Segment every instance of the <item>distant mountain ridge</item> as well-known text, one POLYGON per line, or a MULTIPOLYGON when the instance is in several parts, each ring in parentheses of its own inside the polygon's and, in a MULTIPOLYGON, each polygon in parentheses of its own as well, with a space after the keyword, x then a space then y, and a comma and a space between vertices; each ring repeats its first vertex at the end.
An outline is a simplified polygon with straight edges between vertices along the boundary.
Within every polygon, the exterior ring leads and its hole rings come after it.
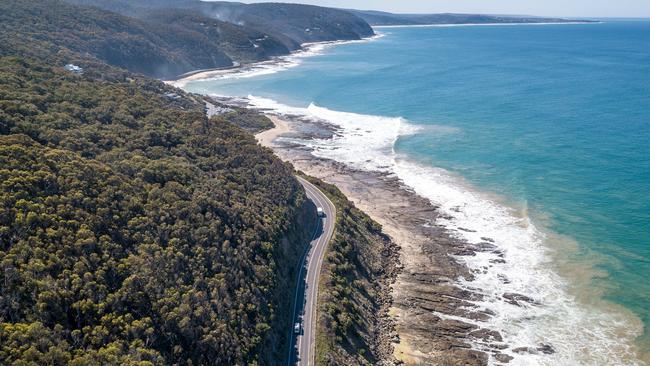
POLYGON ((354 10, 350 9, 349 12, 358 16, 373 26, 400 25, 422 25, 445 24, 486 24, 493 23, 497 24, 512 23, 523 23, 527 24, 538 23, 554 23, 575 22, 577 23, 592 22, 587 20, 572 20, 560 18, 550 18, 527 16, 483 15, 485 14, 462 14, 450 13, 428 14, 398 14, 380 11, 362 10, 354 10))

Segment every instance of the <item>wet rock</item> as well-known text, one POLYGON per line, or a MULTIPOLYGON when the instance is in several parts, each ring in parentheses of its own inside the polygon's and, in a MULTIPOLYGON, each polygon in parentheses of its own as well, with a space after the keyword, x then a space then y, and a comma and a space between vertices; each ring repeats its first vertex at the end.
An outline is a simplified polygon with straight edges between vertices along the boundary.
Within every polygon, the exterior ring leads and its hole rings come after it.
POLYGON ((461 256, 474 256, 476 255, 475 251, 468 247, 466 248, 459 248, 452 251, 453 256, 454 255, 461 256))
POLYGON ((509 284, 512 282, 506 276, 502 274, 498 274, 497 276, 500 281, 504 284, 509 284))
POLYGON ((509 363, 512 359, 513 361, 513 357, 509 355, 501 353, 499 353, 494 355, 495 360, 502 363, 509 363))
POLYGON ((475 250, 477 251, 484 252, 488 252, 493 251, 497 249, 496 245, 486 242, 482 242, 475 245, 474 246, 475 250))
POLYGON ((481 240, 492 243, 496 242, 493 240, 495 239, 493 239, 486 237, 481 237, 481 240))
POLYGON ((532 347, 522 347, 514 348, 512 351, 519 354, 538 354, 540 353, 550 355, 550 354, 554 354, 556 352, 554 348, 551 345, 543 343, 534 348, 532 347))
POLYGON ((477 231, 475 230, 469 229, 461 227, 457 227, 459 228, 457 229, 465 232, 469 232, 473 233, 477 231))
POLYGON ((507 300, 506 302, 510 303, 510 304, 518 306, 522 306, 521 302, 523 302, 531 304, 535 304, 535 300, 527 296, 521 294, 513 293, 505 293, 501 296, 507 300))
POLYGON ((507 344, 503 343, 491 343, 489 344, 486 345, 491 349, 498 350, 503 350, 508 348, 509 347, 507 344))
MULTIPOLYGON (((318 160, 306 152, 277 148, 280 154, 289 155, 296 168, 320 177, 337 186, 355 200, 382 225, 386 233, 394 237, 401 246, 401 256, 403 263, 396 266, 400 271, 390 293, 392 300, 391 312, 398 338, 388 326, 381 331, 379 353, 387 356, 382 361, 394 363, 375 363, 384 366, 401 364, 398 360, 388 361, 393 356, 392 347, 406 360, 407 364, 480 366, 487 365, 491 354, 505 349, 499 333, 488 329, 482 330, 475 324, 492 316, 493 312, 477 306, 475 302, 483 300, 482 289, 462 288, 455 283, 460 279, 471 281, 474 277, 470 270, 456 256, 467 256, 476 255, 476 250, 491 252, 498 250, 489 238, 481 238, 481 243, 473 245, 452 235, 448 229, 436 224, 437 219, 452 218, 441 212, 426 199, 405 188, 395 176, 352 170, 347 166, 326 160, 318 160), (485 349, 472 349, 472 340, 481 339, 485 349)), ((460 231, 475 232, 462 227, 460 231)))
POLYGON ((512 349, 512 352, 519 354, 534 354, 537 352, 536 349, 529 347, 519 347, 512 349))
POLYGON ((487 342, 490 341, 502 342, 503 341, 502 337, 499 332, 492 330, 484 328, 482 328, 477 330, 470 333, 470 336, 487 342))
POLYGON ((551 345, 547 344, 541 344, 539 345, 541 346, 537 347, 537 351, 538 351, 545 354, 554 354, 555 352, 554 348, 551 345))

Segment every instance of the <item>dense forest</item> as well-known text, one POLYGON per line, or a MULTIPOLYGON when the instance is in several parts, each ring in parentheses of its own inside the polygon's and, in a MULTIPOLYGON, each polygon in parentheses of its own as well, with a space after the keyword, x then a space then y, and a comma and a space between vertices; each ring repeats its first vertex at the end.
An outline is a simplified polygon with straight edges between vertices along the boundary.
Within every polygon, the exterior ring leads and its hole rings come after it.
POLYGON ((317 354, 316 361, 317 365, 374 365, 381 361, 393 359, 390 335, 394 329, 386 313, 391 304, 390 287, 397 275, 398 249, 395 243, 381 231, 381 226, 353 205, 336 187, 313 178, 306 177, 328 195, 337 208, 337 222, 335 234, 327 250, 319 287, 317 354))
POLYGON ((373 30, 364 20, 345 10, 321 7, 312 5, 277 3, 260 3, 246 4, 238 2, 187 0, 66 0, 72 3, 95 6, 130 16, 134 16, 146 19, 151 9, 188 9, 199 12, 209 17, 266 33, 279 40, 291 49, 298 49, 302 43, 310 42, 340 40, 354 40, 373 35, 373 30))
POLYGON ((205 17, 200 14, 187 11, 156 11, 145 21, 94 8, 70 5, 57 0, 37 0, 28 2, 19 0, 0 0, 0 50, 4 55, 21 48, 35 57, 41 57, 44 51, 54 55, 62 49, 68 49, 80 54, 89 54, 109 64, 154 77, 173 77, 192 70, 233 66, 233 60, 240 62, 258 61, 276 55, 289 53, 288 48, 263 33, 205 17), (41 46, 37 53, 29 48, 36 45, 41 46))
POLYGON ((47 62, 14 55, 0 57, 0 267, 0 363, 20 365, 173 364, 264 364, 283 359, 278 345, 286 341, 291 280, 313 218, 302 189, 293 176, 291 168, 257 145, 252 136, 220 118, 207 120, 203 101, 164 84, 79 57, 85 71, 81 75, 63 70, 56 57, 47 62))
POLYGON ((95 7, 74 5, 60 0, 0 0, 0 52, 7 55, 19 47, 35 57, 41 55, 29 49, 36 43, 44 51, 55 54, 64 48, 80 54, 88 54, 111 65, 158 78, 172 78, 194 70, 229 67, 239 64, 267 60, 275 56, 288 54, 305 42, 344 39, 358 39, 372 34, 372 30, 363 20, 345 12, 320 7, 298 6, 287 11, 284 5, 265 6, 263 11, 256 11, 258 6, 247 6, 245 11, 239 11, 236 19, 219 19, 219 11, 215 4, 182 7, 180 1, 174 9, 165 6, 155 7, 155 1, 146 7, 135 7, 146 2, 135 1, 123 7, 117 6, 118 2, 104 0, 82 1, 87 4, 122 11, 123 15, 95 7), (337 26, 325 25, 335 18, 337 26))
MULTIPOLYGON (((193 95, 138 74, 176 73, 210 59, 229 60, 232 46, 244 58, 266 57, 245 50, 223 34, 259 39, 260 48, 289 50, 285 43, 252 29, 216 20, 191 9, 147 9, 148 21, 93 8, 70 5, 54 0, 0 0, 0 365, 248 365, 281 363, 285 356, 296 267, 313 230, 315 209, 294 177, 294 169, 257 144, 250 132, 271 127, 271 121, 255 112, 234 107, 217 116, 207 118, 205 97, 193 95), (64 69, 69 62, 80 67, 77 72, 64 69)), ((383 306, 377 292, 389 275, 381 269, 390 259, 379 252, 390 245, 377 226, 331 188, 342 216, 328 260, 324 301, 320 305, 322 333, 333 338, 325 347, 328 363, 350 364, 371 362, 380 356, 377 310, 383 306)))

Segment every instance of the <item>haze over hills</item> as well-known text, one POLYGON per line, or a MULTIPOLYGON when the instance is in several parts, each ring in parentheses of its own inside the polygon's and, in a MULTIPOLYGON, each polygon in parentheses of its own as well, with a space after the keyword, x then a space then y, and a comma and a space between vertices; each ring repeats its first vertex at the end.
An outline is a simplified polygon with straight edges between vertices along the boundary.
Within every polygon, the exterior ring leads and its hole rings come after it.
POLYGON ((375 26, 396 25, 421 25, 444 24, 488 24, 492 23, 496 24, 511 23, 547 23, 570 22, 587 22, 580 20, 572 20, 560 18, 551 18, 527 16, 520 16, 472 14, 455 14, 451 13, 429 14, 398 14, 380 11, 364 10, 354 10, 350 9, 349 11, 363 19, 371 25, 375 26))
MULTIPOLYGON (((82 0, 77 2, 93 6, 79 6, 51 0, 37 2, 3 1, 0 27, 4 41, 1 49, 21 42, 15 42, 27 34, 39 35, 39 39, 52 41, 55 48, 64 47, 79 53, 91 55, 112 65, 159 78, 169 78, 198 69, 223 68, 239 64, 267 60, 275 56, 288 54, 305 42, 347 39, 358 39, 374 34, 369 25, 359 18, 344 11, 311 6, 262 4, 241 10, 238 4, 207 4, 200 2, 183 2, 184 8, 167 8, 168 2, 82 0), (220 20, 215 17, 227 18, 231 21, 220 20)), ((51 47, 47 52, 56 53, 51 47)))
POLYGON ((298 4, 270 3, 247 4, 232 2, 208 2, 196 0, 183 0, 179 1, 161 0, 148 1, 142 0, 127 1, 121 0, 69 0, 69 2, 84 5, 91 5, 126 15, 148 20, 149 13, 154 9, 189 9, 200 13, 207 17, 235 24, 247 28, 263 32, 281 41, 292 50, 298 49, 302 43, 335 40, 354 40, 372 35, 373 31, 366 22, 354 15, 344 10, 298 4))

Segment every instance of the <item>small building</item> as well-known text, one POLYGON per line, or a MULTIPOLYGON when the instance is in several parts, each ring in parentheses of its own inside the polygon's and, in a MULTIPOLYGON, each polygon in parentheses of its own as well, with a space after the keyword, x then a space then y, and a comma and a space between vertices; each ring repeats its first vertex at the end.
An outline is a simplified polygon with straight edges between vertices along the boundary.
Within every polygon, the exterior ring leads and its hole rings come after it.
POLYGON ((82 74, 83 72, 83 68, 73 64, 68 64, 64 66, 64 68, 65 70, 76 74, 82 74))
POLYGON ((181 99, 181 96, 177 94, 172 92, 169 92, 164 94, 165 96, 166 97, 173 100, 177 100, 181 99))

